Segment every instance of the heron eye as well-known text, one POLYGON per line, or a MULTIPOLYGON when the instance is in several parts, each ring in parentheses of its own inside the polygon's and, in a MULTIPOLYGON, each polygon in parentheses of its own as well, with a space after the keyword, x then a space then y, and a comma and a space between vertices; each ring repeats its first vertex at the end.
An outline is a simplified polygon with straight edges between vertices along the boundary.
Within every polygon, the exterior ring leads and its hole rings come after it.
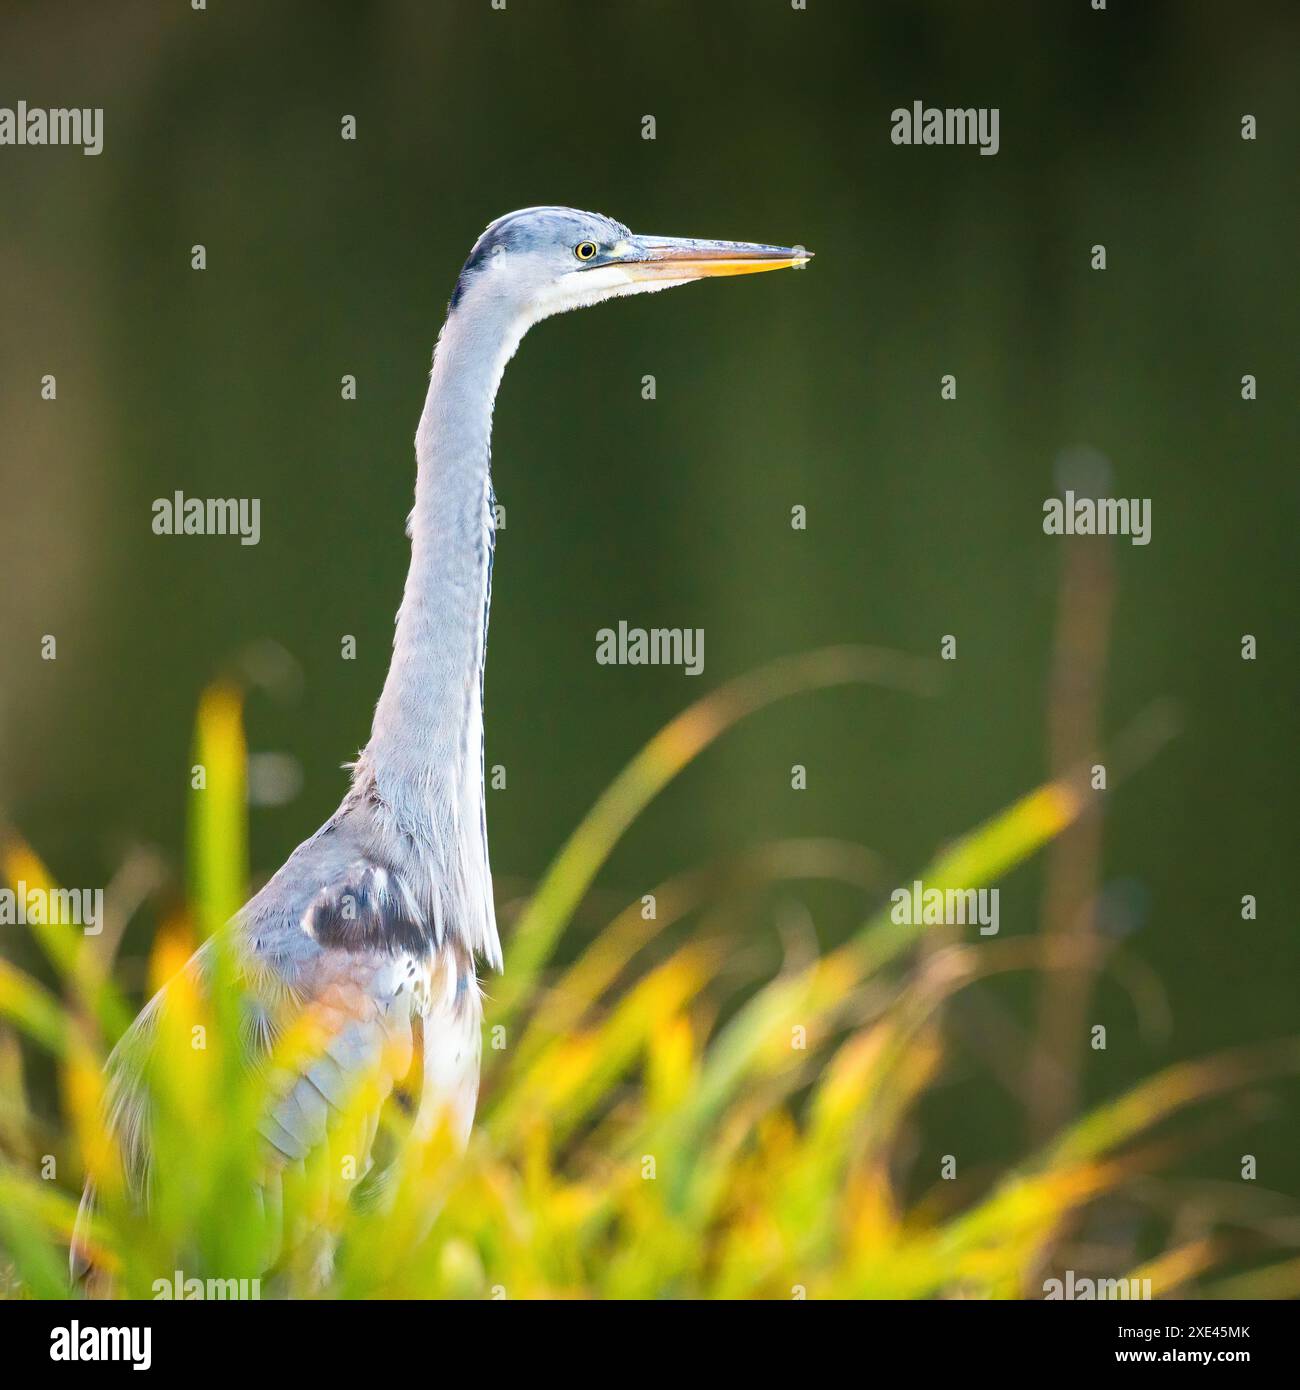
POLYGON ((596 256, 598 249, 596 243, 589 241, 582 241, 574 248, 575 254, 580 261, 588 261, 596 256))

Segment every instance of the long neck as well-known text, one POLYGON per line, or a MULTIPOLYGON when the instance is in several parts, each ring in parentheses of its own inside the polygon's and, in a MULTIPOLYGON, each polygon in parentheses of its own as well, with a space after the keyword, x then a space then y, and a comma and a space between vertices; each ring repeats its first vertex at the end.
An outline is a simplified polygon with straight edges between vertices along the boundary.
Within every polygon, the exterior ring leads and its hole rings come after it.
POLYGON ((393 829, 409 837, 433 859, 434 899, 457 917, 468 944, 491 958, 498 951, 488 873, 484 804, 482 686, 494 535, 490 473, 490 440, 493 403, 504 368, 522 333, 507 317, 475 312, 464 302, 447 320, 435 351, 429 389, 416 436, 417 472, 414 508, 409 521, 412 555, 397 623, 390 668, 375 713, 371 738, 358 765, 372 776, 380 804, 393 829))

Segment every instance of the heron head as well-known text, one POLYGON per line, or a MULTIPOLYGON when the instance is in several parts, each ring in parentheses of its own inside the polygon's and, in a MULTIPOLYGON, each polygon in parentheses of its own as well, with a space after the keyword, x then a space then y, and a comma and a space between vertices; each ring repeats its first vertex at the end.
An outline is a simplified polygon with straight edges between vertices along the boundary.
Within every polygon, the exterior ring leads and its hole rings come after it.
POLYGON ((482 233, 462 271, 450 306, 455 310, 464 302, 490 303, 531 323, 553 314, 631 294, 656 291, 710 277, 737 275, 805 265, 813 254, 800 247, 638 235, 606 216, 562 207, 535 207, 514 212, 497 219, 482 233))

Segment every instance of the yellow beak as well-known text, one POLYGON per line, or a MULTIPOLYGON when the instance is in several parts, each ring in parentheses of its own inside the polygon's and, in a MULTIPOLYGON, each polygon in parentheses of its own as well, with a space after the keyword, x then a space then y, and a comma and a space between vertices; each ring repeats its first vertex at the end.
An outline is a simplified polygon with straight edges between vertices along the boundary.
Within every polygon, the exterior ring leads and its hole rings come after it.
POLYGON ((604 263, 618 265, 634 280, 683 280, 709 277, 742 275, 786 268, 802 268, 814 255, 800 246, 793 247, 737 242, 668 238, 644 236, 635 238, 624 254, 604 263))

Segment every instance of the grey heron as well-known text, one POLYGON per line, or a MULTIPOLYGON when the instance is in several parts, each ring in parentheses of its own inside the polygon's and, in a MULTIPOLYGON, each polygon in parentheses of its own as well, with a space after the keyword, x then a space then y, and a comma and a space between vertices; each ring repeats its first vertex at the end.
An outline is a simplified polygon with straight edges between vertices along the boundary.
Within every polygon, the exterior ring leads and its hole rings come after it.
MULTIPOLYGON (((421 1134, 444 1122, 462 1145, 468 1137, 477 1100, 482 1009, 476 962, 502 968, 489 865, 483 769, 483 681, 494 540, 490 439, 495 397, 505 368, 528 328, 551 314, 707 278, 802 266, 811 255, 799 247, 641 236, 606 216, 560 207, 535 207, 501 216, 482 233, 460 273, 435 350, 428 391, 416 436, 415 504, 408 521, 411 556, 387 673, 368 742, 353 764, 350 786, 339 807, 227 925, 239 973, 250 1003, 247 1049, 254 1065, 290 1021, 309 1008, 325 1023, 324 1045, 277 1089, 260 1125, 271 1173, 305 1161, 328 1139, 332 1121, 362 1077, 378 1075, 381 1106, 413 1068, 420 1076, 414 1128, 421 1134)), ((150 1001, 109 1059, 108 1120, 122 1150, 131 1192, 143 1200, 148 1188, 150 1103, 141 1063, 155 1032, 165 990, 150 1001)), ((198 978, 210 975, 210 942, 189 963, 198 978)), ((82 1236, 73 1240, 74 1269, 84 1264, 82 1236)), ((83 1219, 94 1198, 89 1187, 83 1198, 83 1219)))

